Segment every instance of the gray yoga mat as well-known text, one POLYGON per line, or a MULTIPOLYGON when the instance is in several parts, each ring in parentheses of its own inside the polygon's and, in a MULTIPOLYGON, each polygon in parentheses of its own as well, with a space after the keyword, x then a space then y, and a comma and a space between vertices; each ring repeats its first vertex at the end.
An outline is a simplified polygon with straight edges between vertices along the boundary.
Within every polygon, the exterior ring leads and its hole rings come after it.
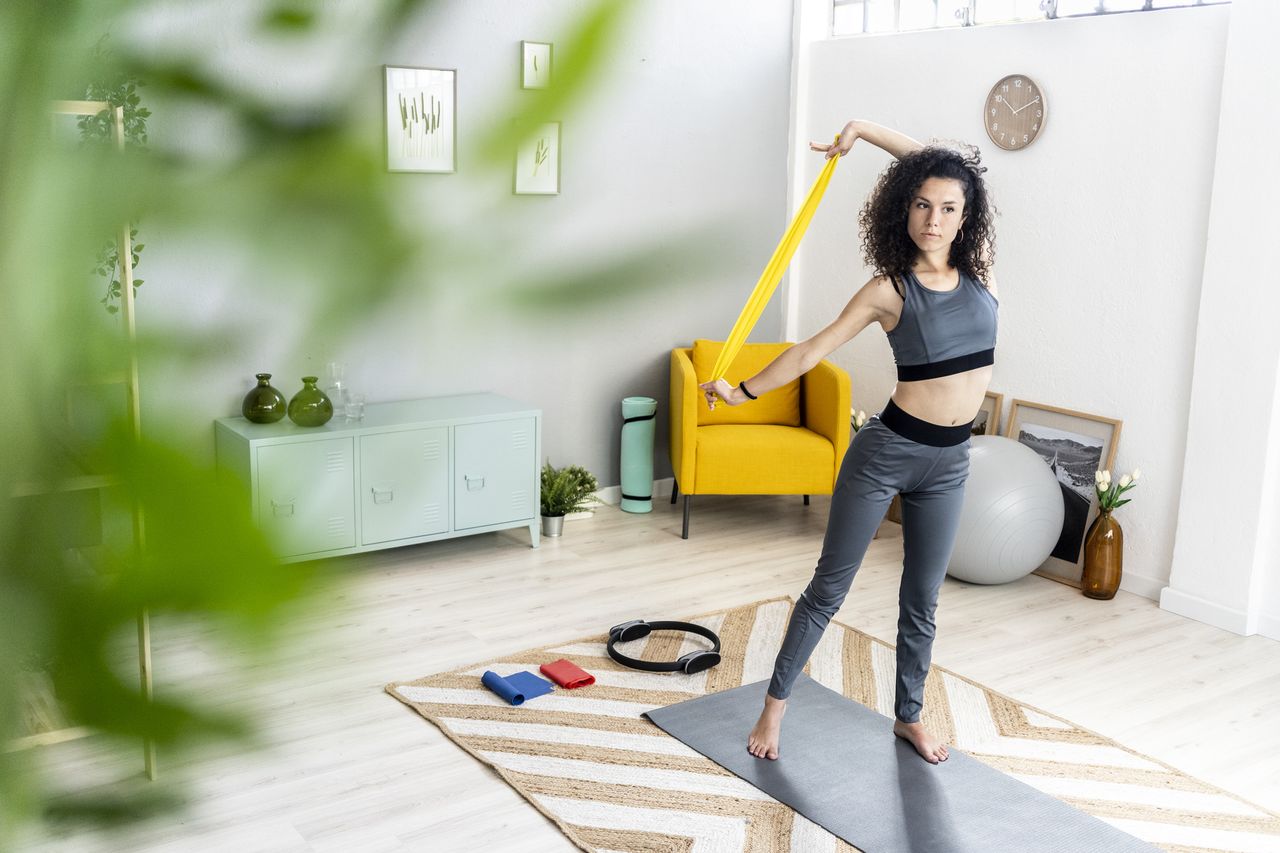
POLYGON ((794 686, 785 712, 778 760, 756 759, 746 751, 746 739, 760 712, 768 682, 761 681, 650 711, 644 715, 672 736, 866 853, 989 853, 994 850, 1027 853, 1152 853, 1159 849, 949 747, 949 760, 933 766, 921 757, 907 741, 892 735, 892 721, 801 674, 794 686))

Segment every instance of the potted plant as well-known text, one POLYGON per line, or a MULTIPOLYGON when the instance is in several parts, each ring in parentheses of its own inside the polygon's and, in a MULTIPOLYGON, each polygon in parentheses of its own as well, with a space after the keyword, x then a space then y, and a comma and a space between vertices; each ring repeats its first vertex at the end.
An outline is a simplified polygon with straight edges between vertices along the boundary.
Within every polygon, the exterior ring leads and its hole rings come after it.
POLYGON ((549 461, 544 464, 541 474, 541 509, 543 534, 550 537, 557 537, 561 535, 564 517, 568 514, 588 509, 599 500, 594 493, 598 488, 597 479, 582 466, 571 465, 556 470, 549 461))

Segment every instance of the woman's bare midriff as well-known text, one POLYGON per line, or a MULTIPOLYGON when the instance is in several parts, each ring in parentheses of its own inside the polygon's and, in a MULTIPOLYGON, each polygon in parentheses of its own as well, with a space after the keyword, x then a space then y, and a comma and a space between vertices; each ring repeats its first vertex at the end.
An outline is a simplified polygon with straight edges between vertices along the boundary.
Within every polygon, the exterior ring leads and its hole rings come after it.
POLYGON ((931 423, 947 426, 969 423, 977 416, 983 402, 994 368, 987 366, 953 375, 909 382, 898 382, 891 396, 896 405, 908 414, 931 423))

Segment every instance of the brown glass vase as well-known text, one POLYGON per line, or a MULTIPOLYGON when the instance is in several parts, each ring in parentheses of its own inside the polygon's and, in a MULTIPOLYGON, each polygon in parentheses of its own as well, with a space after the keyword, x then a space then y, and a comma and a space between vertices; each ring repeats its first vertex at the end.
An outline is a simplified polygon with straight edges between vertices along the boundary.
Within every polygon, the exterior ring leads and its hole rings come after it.
POLYGON ((1087 597, 1103 600, 1112 599, 1119 588, 1122 575, 1123 545, 1123 530, 1109 511, 1102 511, 1089 527, 1084 544, 1084 569, 1082 577, 1082 592, 1087 597))

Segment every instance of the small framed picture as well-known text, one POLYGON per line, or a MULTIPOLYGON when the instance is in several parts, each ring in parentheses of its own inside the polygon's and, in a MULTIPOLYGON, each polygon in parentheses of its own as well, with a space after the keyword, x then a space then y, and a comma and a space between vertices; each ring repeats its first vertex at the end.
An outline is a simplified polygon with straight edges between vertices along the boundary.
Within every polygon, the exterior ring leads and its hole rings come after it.
POLYGON ((553 43, 521 41, 522 67, 521 86, 525 89, 539 89, 548 88, 551 82, 553 55, 553 43))
POLYGON ((1034 573, 1079 588, 1083 569, 1083 541, 1087 526, 1097 507, 1095 472, 1103 469, 1110 470, 1113 464, 1123 421, 1116 419, 1015 399, 1012 404, 1005 435, 1031 447, 1049 464, 1060 486, 1064 504, 1064 520, 1062 532, 1050 556, 1034 573))
POLYGON ((538 126, 517 151, 514 181, 514 193, 519 194, 549 195, 560 193, 560 179, 561 123, 549 122, 538 126))
POLYGON ((392 172, 451 173, 456 172, 456 70, 391 66, 384 66, 385 132, 388 170, 392 172))
POLYGON ((985 395, 982 405, 973 423, 971 430, 971 435, 999 435, 999 423, 1003 407, 1003 395, 988 391, 985 395))

